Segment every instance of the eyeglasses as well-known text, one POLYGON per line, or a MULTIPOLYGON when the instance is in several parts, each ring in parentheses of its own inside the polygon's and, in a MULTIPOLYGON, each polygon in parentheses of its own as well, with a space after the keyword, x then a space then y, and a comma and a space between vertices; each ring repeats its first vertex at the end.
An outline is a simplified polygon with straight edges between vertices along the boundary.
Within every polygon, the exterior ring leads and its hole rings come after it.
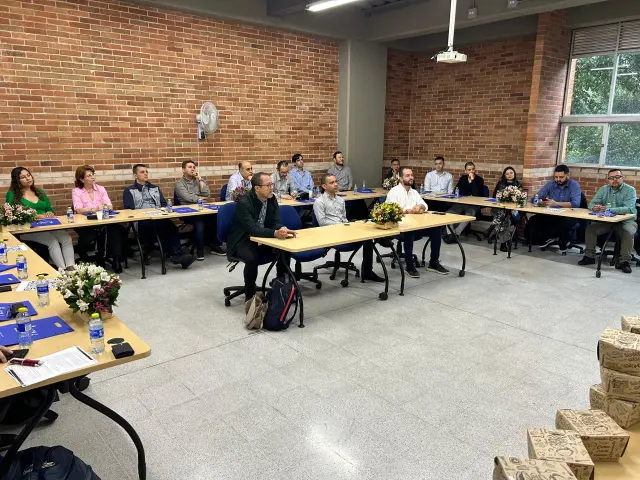
POLYGON ((273 188, 274 186, 274 184, 272 183, 267 183, 269 184, 264 184, 259 186, 262 187, 273 188))
POLYGON ((608 176, 608 180, 618 180, 623 178, 623 176, 621 175, 617 175, 615 176, 608 176))

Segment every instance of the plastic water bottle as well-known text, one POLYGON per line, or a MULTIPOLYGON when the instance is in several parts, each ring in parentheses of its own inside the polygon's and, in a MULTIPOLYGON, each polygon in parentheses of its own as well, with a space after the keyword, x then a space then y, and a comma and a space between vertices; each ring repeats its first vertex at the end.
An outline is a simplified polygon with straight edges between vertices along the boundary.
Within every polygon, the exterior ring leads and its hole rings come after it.
POLYGON ((308 191, 309 200, 310 199, 314 198, 314 192, 313 188, 308 191))
POLYGON ((460 198, 460 192, 458 187, 456 187, 455 190, 455 199, 460 198))
POLYGON ((169 199, 167 199, 166 211, 169 213, 173 213, 173 208, 172 201, 169 199))
POLYGON ((424 184, 421 184, 419 192, 422 196, 425 192, 424 184))
POLYGON ((362 190, 366 190, 366 185, 365 180, 363 180, 362 185, 362 190))
POLYGON ((23 254, 24 253, 18 253, 16 262, 17 266, 17 277, 22 280, 26 280, 28 277, 28 272, 27 261, 23 254))
POLYGON ((33 342, 32 335, 32 330, 31 317, 28 312, 26 307, 22 307, 18 309, 18 313, 16 317, 16 323, 18 334, 18 342, 21 349, 30 348, 33 342))
POLYGON ((0 239, 0 264, 7 264, 8 262, 7 248, 4 239, 0 239))
POLYGON ((353 193, 356 194, 358 193, 358 189, 357 184, 356 182, 353 187, 353 193))
POLYGON ((103 220, 105 220, 109 219, 110 210, 109 206, 110 205, 104 204, 102 209, 103 215, 103 220))
POLYGON ((610 202, 606 204, 605 215, 606 216, 610 216, 611 214, 611 209, 612 205, 610 202))
POLYGON ((197 201, 198 206, 198 210, 202 211, 204 207, 204 202, 202 198, 198 198, 198 203, 197 201))
POLYGON ((74 213, 72 208, 70 207, 68 207, 66 213, 68 223, 74 223, 74 213))
POLYGON ((38 301, 38 306, 43 307, 48 306, 50 303, 49 284, 47 279, 46 279, 44 274, 39 274, 36 282, 36 286, 38 301))
POLYGON ((91 349, 91 353, 95 355, 99 355, 104 353, 105 349, 104 334, 104 330, 103 323, 98 313, 91 314, 91 319, 89 323, 89 329, 91 349))
POLYGON ((277 193, 277 198, 280 203, 282 200, 282 193, 279 189, 277 193))
POLYGON ((532 201, 532 203, 534 207, 538 207, 539 205, 539 195, 536 193, 533 198, 532 201))

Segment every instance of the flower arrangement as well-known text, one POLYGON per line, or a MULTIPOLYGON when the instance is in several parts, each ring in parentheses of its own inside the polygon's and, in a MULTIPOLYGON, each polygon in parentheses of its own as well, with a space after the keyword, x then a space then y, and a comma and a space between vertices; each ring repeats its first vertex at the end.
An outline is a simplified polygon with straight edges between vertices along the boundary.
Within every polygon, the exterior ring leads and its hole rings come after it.
POLYGON ((112 312, 112 307, 116 305, 121 283, 119 276, 107 272, 103 267, 86 263, 75 264, 75 270, 67 271, 61 269, 58 287, 66 303, 75 312, 80 312, 86 314, 112 312))
POLYGON ((399 221, 403 218, 404 212, 399 204, 390 202, 376 204, 372 210, 369 218, 380 227, 391 228, 395 227, 399 221))
POLYGON ((243 195, 251 191, 252 187, 248 186, 244 187, 240 186, 234 189, 231 194, 231 197, 234 202, 238 202, 243 195))
POLYGON ((400 181, 399 178, 395 177, 391 177, 384 180, 382 186, 385 191, 387 191, 398 185, 400 181))
POLYGON ((33 209, 25 207, 20 204, 15 204, 5 203, 3 207, 0 210, 0 225, 4 226, 13 225, 19 225, 34 222, 37 218, 37 212, 33 209))
POLYGON ((521 188, 511 185, 497 192, 496 198, 499 202, 512 203, 522 206, 526 203, 527 194, 521 188))

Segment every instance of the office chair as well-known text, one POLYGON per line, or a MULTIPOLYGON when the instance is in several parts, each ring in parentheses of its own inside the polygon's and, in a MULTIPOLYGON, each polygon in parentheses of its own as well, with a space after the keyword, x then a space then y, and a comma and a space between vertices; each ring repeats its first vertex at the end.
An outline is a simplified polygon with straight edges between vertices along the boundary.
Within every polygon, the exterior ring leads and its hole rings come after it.
POLYGON ((228 187, 228 184, 224 184, 221 188, 220 193, 220 201, 226 201, 226 195, 228 187))
MULTIPOLYGON (((311 250, 302 252, 292 253, 290 257, 296 261, 294 275, 297 281, 304 279, 314 283, 318 290, 322 288, 322 283, 318 278, 318 274, 315 268, 312 273, 306 272, 302 272, 302 263, 312 262, 326 256, 328 249, 324 248, 311 250)), ((280 206, 279 209, 281 221, 286 227, 292 230, 302 230, 302 223, 299 215, 293 206, 280 206)))
MULTIPOLYGON (((218 239, 222 242, 226 242, 230 226, 233 223, 235 211, 237 204, 234 202, 220 206, 217 215, 217 233, 218 239)), ((225 298, 224 302, 226 307, 231 306, 231 300, 245 293, 245 285, 240 286, 234 286, 224 287, 223 291, 225 298)), ((227 271, 231 272, 236 268, 237 264, 242 262, 241 258, 233 257, 228 252, 227 257, 229 262, 227 271)), ((256 285, 256 292, 264 292, 269 291, 268 287, 264 289, 260 286, 256 285)))
MULTIPOLYGON (((352 261, 358 250, 362 247, 362 243, 349 243, 351 244, 340 245, 332 247, 335 251, 334 261, 329 261, 319 266, 314 267, 314 275, 317 275, 317 271, 320 269, 332 269, 329 279, 334 280, 339 269, 344 268, 345 270, 345 278, 340 282, 342 287, 346 287, 349 285, 348 276, 349 271, 354 272, 356 278, 360 278, 360 272, 359 270, 352 261), (347 262, 342 262, 340 254, 352 252, 347 262)), ((312 227, 319 227, 318 222, 312 209, 312 227)))
MULTIPOLYGON (((581 220, 576 220, 576 222, 571 229, 569 233, 569 241, 567 245, 567 250, 572 249, 577 249, 580 254, 584 254, 584 248, 579 245, 578 231, 584 226, 586 227, 587 221, 581 220)), ((581 192, 581 196, 579 208, 588 209, 588 204, 586 196, 584 192, 581 192)), ((559 246, 559 242, 554 242, 546 247, 541 247, 540 250, 544 251, 550 246, 559 246)), ((567 252, 566 250, 560 255, 566 256, 567 252)))

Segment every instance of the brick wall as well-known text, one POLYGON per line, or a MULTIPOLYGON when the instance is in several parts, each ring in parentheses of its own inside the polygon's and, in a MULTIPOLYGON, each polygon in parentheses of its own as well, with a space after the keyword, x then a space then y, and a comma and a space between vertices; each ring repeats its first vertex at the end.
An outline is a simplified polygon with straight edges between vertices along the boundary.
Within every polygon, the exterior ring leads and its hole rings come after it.
POLYGON ((415 55, 410 53, 396 50, 389 50, 387 60, 386 104, 385 109, 385 129, 384 148, 385 174, 392 159, 397 158, 404 162, 409 156, 413 79, 413 75, 415 64, 415 55))
POLYGON ((200 170, 217 191, 241 159, 253 160, 255 169, 273 170, 277 161, 302 151, 311 170, 325 169, 327 159, 337 146, 338 48, 335 42, 280 31, 238 24, 114 0, 3 0, 0 5, 0 174, 0 195, 5 195, 10 168, 20 164, 32 169, 38 183, 46 189, 58 209, 69 204, 74 167, 86 163, 96 166, 99 180, 117 200, 124 185, 131 182, 130 165, 140 162, 150 164, 151 179, 169 193, 183 160, 200 158, 200 170), (195 117, 203 101, 214 101, 220 112, 220 129, 201 143, 196 141, 195 117))

